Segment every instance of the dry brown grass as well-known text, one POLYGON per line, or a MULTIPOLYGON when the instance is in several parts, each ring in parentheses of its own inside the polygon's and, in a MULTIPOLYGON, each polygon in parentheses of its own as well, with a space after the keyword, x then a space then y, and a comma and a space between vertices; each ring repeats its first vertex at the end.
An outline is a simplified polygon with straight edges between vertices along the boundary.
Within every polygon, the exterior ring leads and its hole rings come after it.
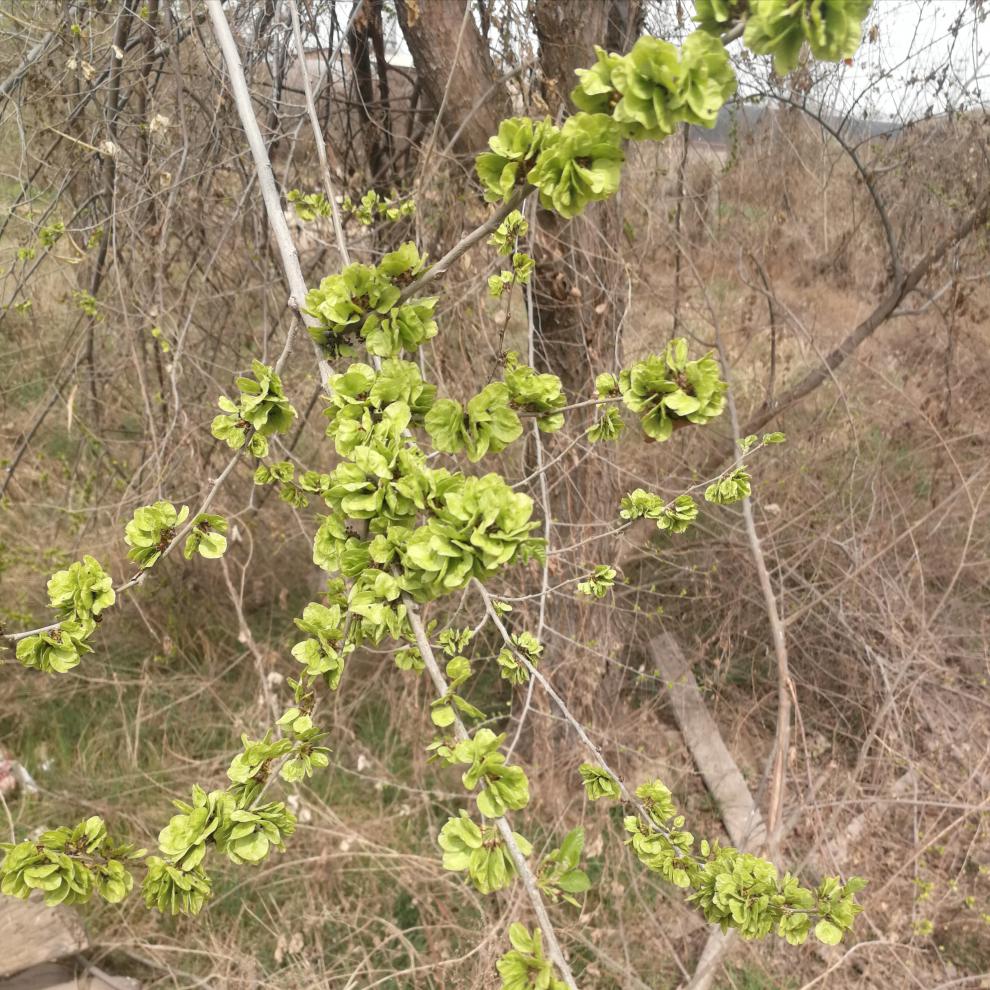
MULTIPOLYGON (((813 986, 829 990, 943 985, 990 970, 987 796, 990 791, 987 626, 986 386, 990 371, 984 231, 938 273, 957 287, 923 312, 887 324, 842 369, 835 382, 780 419, 789 444, 761 456, 755 469, 758 522, 788 625, 799 720, 790 755, 784 865, 814 875, 824 867, 869 878, 858 945, 833 952, 768 945, 737 947, 721 980, 726 990, 813 986)), ((487 988, 501 944, 495 922, 519 907, 515 891, 483 901, 441 867, 433 837, 460 800, 456 777, 426 761, 429 691, 395 670, 388 654, 370 651, 354 662, 325 715, 335 753, 328 772, 291 794, 301 824, 289 851, 254 871, 218 868, 214 905, 201 919, 173 921, 146 913, 137 901, 86 912, 100 958, 154 986, 388 988, 487 988)), ((284 703, 294 616, 321 584, 308 563, 308 519, 273 498, 261 508, 245 471, 225 494, 222 507, 241 531, 230 560, 234 584, 251 561, 241 600, 260 658, 241 640, 226 588, 215 567, 168 562, 162 578, 100 632, 99 653, 66 680, 42 680, 6 670, 0 712, 4 743, 37 775, 43 794, 11 806, 19 830, 95 812, 148 845, 189 783, 220 784, 238 732, 256 732, 267 718, 262 681, 284 703)), ((660 347, 672 332, 674 243, 682 244, 681 327, 701 347, 713 342, 713 317, 719 321, 742 410, 757 408, 769 387, 770 316, 756 257, 776 298, 776 391, 815 363, 872 307, 885 280, 884 245, 869 198, 843 154, 797 117, 727 154, 690 156, 681 242, 675 242, 676 156, 642 162, 623 193, 631 240, 623 246, 634 299, 625 328, 626 359, 660 347)), ((172 338, 192 311, 197 341, 217 341, 184 383, 179 430, 156 470, 141 470, 153 438, 137 390, 120 388, 97 424, 80 396, 66 396, 40 433, 0 515, 2 618, 13 626, 38 613, 46 574, 84 550, 123 573, 120 531, 133 506, 163 494, 187 502, 206 489, 220 461, 207 436, 215 396, 241 368, 253 340, 277 330, 281 291, 233 251, 207 270, 229 293, 206 302, 195 294, 155 317, 172 338)), ((775 682, 766 621, 740 519, 732 511, 707 514, 695 534, 674 542, 635 530, 620 543, 625 584, 614 599, 627 647, 608 667, 615 686, 594 730, 627 778, 665 777, 698 834, 718 835, 720 820, 675 731, 642 646, 655 629, 673 631, 692 656, 716 718, 756 793, 763 795, 775 721, 775 682)), ((581 912, 561 913, 563 935, 588 988, 630 987, 632 972, 652 987, 675 987, 690 970, 705 928, 676 894, 638 869, 621 844, 621 824, 573 786, 579 756, 553 712, 539 699, 523 742, 536 798, 525 819, 538 850, 584 822, 594 887, 581 912)), ((922 130, 869 153, 906 252, 918 252, 962 202, 965 178, 950 167, 979 137, 965 120, 949 135, 922 130)), ((449 335, 425 359, 446 392, 462 396, 508 346, 526 347, 525 312, 481 303, 487 260, 475 255, 451 273, 442 308, 449 335)), ((37 413, 47 372, 64 352, 68 281, 7 326, 0 380, 2 437, 9 447, 37 413)), ((676 494, 703 458, 727 447, 727 426, 683 432, 662 449, 630 439, 618 459, 626 484, 676 494)), ((427 195, 416 224, 426 244, 447 244, 482 207, 442 186, 427 195)), ((326 466, 317 405, 295 452, 305 466, 326 466)), ((101 372, 105 380, 133 381, 133 351, 111 342, 101 372)), ((300 408, 313 390, 308 355, 295 355, 286 380, 300 408)), ((503 715, 508 696, 492 677, 476 689, 494 715, 503 715)), ((201 209, 226 218, 234 183, 219 182, 201 209)), ((145 317, 124 305, 106 318, 132 332, 145 317)), ((546 649, 579 663, 582 651, 550 633, 546 649)), ((328 255, 318 243, 304 258, 318 274, 328 255)), ((479 662, 497 647, 477 643, 479 662)))

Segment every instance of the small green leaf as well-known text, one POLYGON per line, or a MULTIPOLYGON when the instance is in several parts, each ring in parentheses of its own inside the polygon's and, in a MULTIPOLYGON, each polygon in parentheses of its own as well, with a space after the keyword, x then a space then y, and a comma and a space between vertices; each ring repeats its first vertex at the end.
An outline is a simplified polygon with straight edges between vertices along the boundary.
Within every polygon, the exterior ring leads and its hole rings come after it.
POLYGON ((619 800, 621 796, 621 790, 619 784, 611 774, 601 768, 584 762, 578 769, 584 782, 586 794, 590 800, 595 801, 604 798, 619 800))

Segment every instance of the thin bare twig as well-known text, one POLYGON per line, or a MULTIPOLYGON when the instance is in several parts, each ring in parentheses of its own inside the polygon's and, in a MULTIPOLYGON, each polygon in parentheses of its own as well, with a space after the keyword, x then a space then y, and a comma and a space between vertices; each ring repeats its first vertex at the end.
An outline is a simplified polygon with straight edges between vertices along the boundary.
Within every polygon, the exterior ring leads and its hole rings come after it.
MULTIPOLYGON (((576 982, 561 948, 552 922, 549 917, 534 875, 530 869, 518 845, 508 820, 504 816, 496 819, 495 823, 509 852, 543 934, 549 956, 571 990, 577 990, 576 982)), ((427 671, 439 694, 444 697, 449 691, 449 686, 433 651, 415 603, 410 598, 404 597, 408 618, 427 671)), ((456 738, 461 741, 471 738, 459 715, 455 710, 453 726, 456 738)))

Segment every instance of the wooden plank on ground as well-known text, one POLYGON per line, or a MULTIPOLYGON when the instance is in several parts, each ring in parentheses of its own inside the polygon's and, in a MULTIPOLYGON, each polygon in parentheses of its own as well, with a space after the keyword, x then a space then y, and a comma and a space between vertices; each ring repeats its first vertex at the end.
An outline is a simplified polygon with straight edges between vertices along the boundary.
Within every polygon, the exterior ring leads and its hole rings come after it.
POLYGON ((46 963, 24 971, 8 979, 0 980, 0 990, 78 990, 75 978, 71 970, 57 963, 46 963))
POLYGON ((141 983, 133 978, 112 976, 98 969, 80 970, 78 974, 68 965, 57 963, 46 963, 21 972, 7 979, 0 980, 0 990, 141 990, 141 983))
MULTIPOLYGON (((709 712, 690 666, 679 645, 669 634, 664 633, 650 641, 649 650, 657 671, 664 682, 676 722, 695 763, 709 791, 719 806, 722 819, 733 845, 743 850, 758 849, 766 840, 765 824, 740 770, 724 742, 717 725, 709 712)), ((709 990, 733 939, 734 932, 724 933, 713 925, 686 990, 709 990)))
POLYGON ((85 976, 79 978, 79 990, 141 990, 141 982, 135 978, 112 975, 101 970, 96 967, 91 967, 85 976))
POLYGON ((675 719, 696 765, 709 791, 719 806, 720 814, 733 845, 741 849, 754 849, 762 845, 766 836, 765 825, 742 774, 723 740, 717 725, 708 710, 690 666, 676 641, 666 632, 650 641, 649 650, 657 671, 665 684, 675 719))
POLYGON ((51 963, 83 951, 88 945, 82 925, 71 912, 58 908, 48 908, 40 901, 24 901, 10 897, 0 898, 0 978, 7 977, 40 964, 51 963))

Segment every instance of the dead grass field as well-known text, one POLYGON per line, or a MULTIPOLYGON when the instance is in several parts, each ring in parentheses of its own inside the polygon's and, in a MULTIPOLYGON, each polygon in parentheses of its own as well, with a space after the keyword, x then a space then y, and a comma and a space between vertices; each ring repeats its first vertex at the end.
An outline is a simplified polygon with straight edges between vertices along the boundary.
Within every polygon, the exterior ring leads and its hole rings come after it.
MULTIPOLYGON (((779 417, 789 442, 762 455, 754 468, 755 512, 788 626, 798 720, 790 753, 784 866, 812 874, 824 868, 869 879, 856 942, 839 948, 736 945, 717 984, 723 990, 851 990, 990 986, 990 661, 987 650, 990 595, 988 239, 983 229, 946 262, 933 282, 953 287, 880 328, 822 389, 779 417)), ((212 904, 200 919, 161 919, 133 900, 84 910, 99 964, 152 986, 437 990, 489 987, 500 946, 493 923, 517 892, 483 900, 442 867, 433 837, 461 799, 454 777, 427 762, 423 744, 431 692, 396 669, 389 654, 370 650, 353 662, 326 715, 334 752, 329 770, 288 794, 301 823, 288 851, 255 870, 217 866, 212 904)), ((98 653, 68 677, 44 680, 7 665, 0 683, 0 737, 42 787, 6 808, 12 829, 100 814, 147 846, 191 781, 218 785, 240 732, 254 733, 266 718, 266 691, 286 702, 294 616, 319 587, 303 515, 273 498, 261 505, 245 471, 222 500, 238 531, 229 563, 168 561, 163 576, 101 630, 98 653), (239 628, 228 587, 243 604, 246 629, 239 628)), ((631 298, 623 339, 626 359, 660 348, 677 325, 701 349, 713 343, 716 324, 731 360, 735 400, 745 414, 814 366, 873 308, 886 280, 882 234, 866 191, 840 150, 799 119, 785 118, 735 148, 689 154, 677 236, 677 154, 640 163, 623 192, 631 298), (674 284, 675 244, 681 244, 681 284, 674 284)), ((719 835, 721 820, 675 728, 644 645, 658 629, 673 633, 691 658, 710 709, 755 794, 764 796, 775 717, 775 680, 769 634, 739 515, 722 511, 685 538, 622 538, 622 584, 614 597, 627 645, 609 669, 618 688, 597 730, 627 778, 660 775, 670 784, 697 834, 719 835)), ((95 553, 114 574, 126 573, 121 530, 132 509, 168 479, 188 478, 160 494, 190 502, 218 468, 207 430, 215 398, 245 358, 244 342, 270 332, 272 315, 256 304, 271 291, 223 258, 216 276, 231 288, 196 313, 235 329, 184 383, 183 415, 163 472, 134 473, 150 446, 125 337, 109 349, 101 373, 119 386, 96 423, 81 394, 66 390, 42 425, 0 511, 0 621, 12 629, 40 614, 46 576, 82 552, 95 553)), ((540 760, 530 767, 536 801, 527 818, 537 850, 584 822, 593 889, 560 926, 587 989, 630 988, 629 972, 657 990, 679 986, 704 940, 705 926, 672 890, 640 870, 623 849, 621 821, 568 786, 580 759, 544 702, 535 708, 540 760)), ((74 348, 73 272, 62 266, 35 288, 30 312, 9 315, 0 340, 0 449, 6 458, 42 409, 52 372, 74 348)), ((923 251, 961 204, 948 176, 986 126, 964 120, 947 132, 914 131, 869 153, 907 255, 923 251)), ((445 308, 461 328, 429 356, 455 394, 466 369, 495 346, 496 317, 480 306, 484 258, 452 272, 445 308)), ((672 493, 697 479, 697 465, 726 451, 729 426, 720 423, 657 447, 629 438, 619 461, 626 483, 672 493)), ((511 699, 495 676, 481 674, 471 699, 498 717, 511 699)), ((301 357, 285 376, 297 407, 305 408, 316 378, 301 357)), ((302 462, 320 463, 318 406, 295 449, 302 462)), ((148 314, 174 341, 184 311, 148 314)), ((437 214, 461 222, 463 205, 434 191, 437 214)), ((505 324, 509 344, 522 334, 526 316, 513 309, 505 324)), ((326 265, 318 243, 303 260, 326 265)), ((479 668, 497 645, 480 642, 479 668)), ((423 234, 442 238, 425 218, 423 234)))

